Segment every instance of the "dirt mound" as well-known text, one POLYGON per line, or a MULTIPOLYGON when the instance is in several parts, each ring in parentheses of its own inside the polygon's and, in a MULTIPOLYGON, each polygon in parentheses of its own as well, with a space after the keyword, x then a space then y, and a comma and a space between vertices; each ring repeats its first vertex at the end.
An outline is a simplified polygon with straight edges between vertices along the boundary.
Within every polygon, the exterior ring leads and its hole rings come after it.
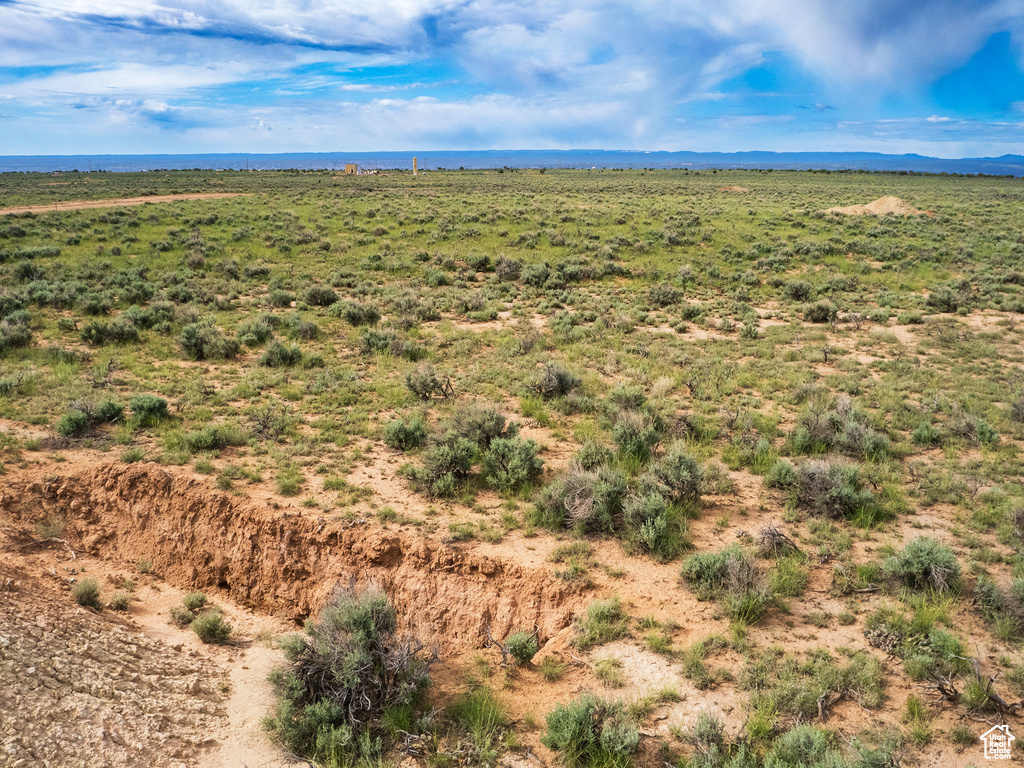
POLYGON ((223 694, 218 691, 223 675, 207 660, 177 651, 161 642, 154 641, 108 617, 96 615, 71 603, 68 596, 19 572, 6 569, 0 584, 0 689, 4 703, 0 708, 0 765, 21 766, 51 765, 76 766, 103 766, 177 766, 190 763, 214 744, 210 737, 224 726, 223 694), (6 579, 19 582, 13 590, 6 579))
POLYGON ((490 558, 415 532, 381 530, 366 523, 288 513, 237 500, 190 477, 179 477, 154 464, 111 464, 78 475, 50 476, 44 481, 8 477, 0 508, 28 524, 54 514, 66 518, 65 538, 92 555, 128 563, 147 558, 166 581, 184 589, 223 589, 236 601, 262 612, 287 616, 298 621, 316 612, 340 584, 375 582, 385 589, 403 617, 418 619, 419 625, 411 628, 443 649, 478 647, 488 623, 497 637, 538 624, 542 642, 566 627, 587 600, 580 589, 550 576, 546 569, 522 567, 501 558, 490 558))
POLYGON ((827 209, 826 213, 849 215, 874 215, 878 216, 889 215, 913 216, 922 215, 933 216, 933 212, 916 209, 901 199, 893 196, 885 196, 867 204, 842 207, 834 207, 827 209))

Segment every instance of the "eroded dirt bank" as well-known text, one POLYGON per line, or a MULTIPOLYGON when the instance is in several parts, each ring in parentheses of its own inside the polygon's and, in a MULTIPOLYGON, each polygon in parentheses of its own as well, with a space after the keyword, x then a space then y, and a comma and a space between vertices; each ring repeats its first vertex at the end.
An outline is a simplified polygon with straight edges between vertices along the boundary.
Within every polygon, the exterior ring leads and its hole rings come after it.
POLYGON ((444 650, 476 646, 489 623, 496 637, 537 623, 543 641, 567 627, 586 599, 581 593, 543 571, 484 556, 414 533, 374 530, 363 524, 283 512, 240 501, 189 477, 180 477, 154 464, 109 464, 81 474, 51 474, 44 479, 9 476, 0 497, 0 509, 30 523, 54 514, 66 519, 65 537, 91 555, 131 563, 147 558, 166 581, 184 589, 222 588, 235 600, 258 611, 300 620, 317 611, 339 584, 377 582, 392 597, 402 617, 421 637, 430 638, 444 650))

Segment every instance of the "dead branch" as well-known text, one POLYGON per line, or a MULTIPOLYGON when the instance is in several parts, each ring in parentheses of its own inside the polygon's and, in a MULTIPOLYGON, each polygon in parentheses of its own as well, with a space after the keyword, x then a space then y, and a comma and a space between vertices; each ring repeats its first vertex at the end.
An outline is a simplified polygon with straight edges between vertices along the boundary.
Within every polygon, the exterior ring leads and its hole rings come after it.
POLYGON ((487 638, 487 642, 484 647, 495 647, 500 651, 502 658, 501 664, 503 667, 510 666, 508 658, 508 651, 505 646, 494 639, 491 632, 489 623, 485 628, 487 638))

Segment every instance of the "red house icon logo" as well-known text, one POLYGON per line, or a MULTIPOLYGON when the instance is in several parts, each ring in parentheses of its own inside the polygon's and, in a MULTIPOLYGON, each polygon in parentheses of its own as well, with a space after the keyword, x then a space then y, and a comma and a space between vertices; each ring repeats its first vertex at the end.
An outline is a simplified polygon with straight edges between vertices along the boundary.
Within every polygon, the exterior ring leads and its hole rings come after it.
POLYGON ((998 725, 981 735, 980 739, 984 744, 984 755, 986 759, 995 760, 1011 760, 1011 746, 1016 737, 1011 734, 1009 725, 998 725))

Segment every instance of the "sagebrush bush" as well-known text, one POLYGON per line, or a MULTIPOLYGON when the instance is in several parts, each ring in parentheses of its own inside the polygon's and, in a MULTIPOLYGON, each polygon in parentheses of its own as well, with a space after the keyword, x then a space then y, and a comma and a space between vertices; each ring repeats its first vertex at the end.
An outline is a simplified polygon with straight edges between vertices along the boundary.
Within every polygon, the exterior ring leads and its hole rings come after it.
POLYGON ((304 294, 304 301, 308 304, 314 306, 330 306, 338 302, 339 298, 336 292, 327 286, 311 286, 304 294))
POLYGON ((712 599, 717 592, 724 586, 728 571, 728 565, 730 561, 745 557, 739 545, 734 545, 718 552, 705 552, 689 555, 683 562, 681 569, 681 577, 692 586, 699 599, 705 600, 712 599))
POLYGON ((922 536, 912 540, 898 553, 886 559, 882 564, 886 574, 915 589, 930 589, 940 592, 957 589, 961 578, 961 567, 955 555, 949 547, 932 537, 922 536))
POLYGON ((830 322, 835 319, 838 313, 836 308, 830 301, 819 301, 812 304, 804 305, 803 313, 805 318, 808 322, 819 323, 825 323, 830 322))
POLYGON ((273 337, 273 325, 268 316, 261 315, 246 323, 239 325, 237 333, 239 342, 248 347, 254 347, 259 346, 265 343, 273 337))
POLYGON ((78 437, 86 433, 91 425, 91 421, 88 415, 82 411, 77 409, 66 412, 61 418, 56 426, 57 433, 63 437, 78 437))
POLYGON ((476 446, 470 441, 449 430, 431 438, 424 452, 422 466, 411 470, 410 478, 422 490, 433 496, 444 498, 452 497, 471 471, 477 452, 476 446))
POLYGON ((129 404, 132 411, 141 426, 154 426, 169 416, 167 400, 150 394, 142 394, 132 398, 129 404))
POLYGON ((625 768, 630 765, 632 756, 639 743, 639 733, 635 724, 626 712, 621 702, 609 702, 590 694, 584 695, 566 704, 556 706, 546 717, 546 730, 541 738, 542 744, 559 753, 560 760, 569 768, 625 768))
POLYGON ((640 461, 646 461, 650 459, 655 447, 661 440, 664 428, 664 424, 661 419, 648 411, 624 410, 617 415, 613 431, 613 438, 624 456, 640 461))
POLYGON ((429 400, 435 394, 442 391, 442 385, 435 372, 432 366, 424 366, 408 373, 406 376, 406 386, 413 394, 423 400, 429 400))
POLYGON ((111 596, 108 602, 108 606, 111 610, 122 611, 126 611, 130 609, 132 597, 130 592, 123 590, 116 590, 111 596))
POLYGON ((72 595, 76 603, 82 606, 102 610, 102 605, 100 598, 100 586, 98 581, 94 578, 86 578, 76 583, 72 588, 72 595))
POLYGON ((544 461, 537 456, 538 446, 533 440, 516 437, 510 438, 496 438, 490 441, 490 446, 483 455, 483 466, 488 482, 502 492, 510 492, 535 481, 543 470, 544 461))
POLYGON ((272 341, 264 353, 259 360, 259 365, 266 367, 292 367, 299 364, 303 361, 303 353, 299 346, 295 344, 287 346, 277 341, 272 341))
POLYGON ((427 441, 427 431, 425 419, 422 414, 416 414, 407 419, 395 419, 385 425, 382 436, 385 443, 394 450, 407 451, 421 447, 427 441))
POLYGON ((423 695, 430 682, 429 667, 437 654, 425 654, 423 645, 412 637, 397 634, 397 612, 383 593, 372 589, 360 594, 342 590, 322 611, 318 619, 307 623, 305 634, 288 642, 284 648, 289 665, 272 676, 279 698, 276 714, 265 721, 265 726, 287 749, 328 766, 351 766, 361 760, 379 759, 387 732, 386 723, 402 710, 412 713, 423 704, 423 695))
POLYGON ((193 360, 213 360, 234 358, 240 351, 240 345, 238 341, 227 337, 221 329, 208 320, 203 320, 186 325, 183 329, 178 341, 184 353, 193 360))
POLYGON ((574 461, 562 477, 542 487, 534 499, 536 510, 547 526, 554 527, 580 527, 586 530, 610 532, 614 529, 614 519, 621 513, 627 490, 627 478, 622 471, 603 464, 595 470, 585 470, 574 461))
POLYGON ((453 427, 459 435, 475 443, 481 450, 486 451, 494 440, 498 438, 513 438, 517 436, 519 431, 519 424, 511 422, 493 406, 487 406, 474 403, 458 410, 454 416, 453 427))
POLYGON ((629 617, 624 611, 618 597, 613 597, 605 601, 595 601, 588 606, 585 612, 576 618, 576 637, 573 643, 582 650, 614 640, 629 634, 629 617))
POLYGON ((207 605, 208 599, 204 593, 200 592, 186 594, 183 600, 183 606, 188 610, 192 612, 199 611, 207 605))
POLYGON ((504 646, 506 650, 513 658, 517 664, 522 665, 529 663, 539 650, 539 645, 536 637, 533 633, 522 630, 509 635, 504 642, 504 646))
POLYGON ((217 610, 195 617, 191 623, 191 627, 203 644, 222 644, 228 641, 233 630, 232 626, 226 622, 222 614, 217 610))
POLYGON ((554 362, 547 362, 533 387, 544 399, 567 395, 581 385, 582 381, 558 363, 554 362))
POLYGON ((830 460, 812 460, 797 467, 794 480, 795 498, 798 505, 814 514, 832 518, 851 517, 859 512, 877 508, 877 502, 872 492, 864 487, 859 467, 855 464, 830 460))

